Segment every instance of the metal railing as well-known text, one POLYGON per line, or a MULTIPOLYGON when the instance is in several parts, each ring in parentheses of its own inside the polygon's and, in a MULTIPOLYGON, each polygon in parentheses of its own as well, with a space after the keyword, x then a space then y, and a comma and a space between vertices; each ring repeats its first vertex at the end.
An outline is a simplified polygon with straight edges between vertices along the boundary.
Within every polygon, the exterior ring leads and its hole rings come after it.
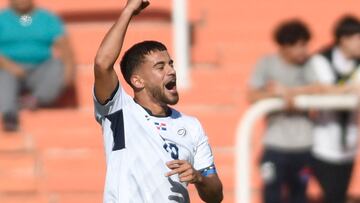
MULTIPOLYGON (((246 112, 240 121, 239 121, 236 133, 236 166, 236 185, 235 187, 236 203, 251 203, 251 186, 250 181, 252 176, 251 161, 250 159, 251 155, 251 140, 253 133, 253 128, 257 120, 265 116, 270 113, 277 111, 284 110, 285 106, 285 102, 279 98, 274 98, 270 99, 266 99, 253 104, 246 112)), ((357 95, 346 95, 307 95, 297 96, 294 100, 294 106, 296 109, 303 110, 315 109, 320 110, 348 110, 357 109, 359 102, 357 95)))

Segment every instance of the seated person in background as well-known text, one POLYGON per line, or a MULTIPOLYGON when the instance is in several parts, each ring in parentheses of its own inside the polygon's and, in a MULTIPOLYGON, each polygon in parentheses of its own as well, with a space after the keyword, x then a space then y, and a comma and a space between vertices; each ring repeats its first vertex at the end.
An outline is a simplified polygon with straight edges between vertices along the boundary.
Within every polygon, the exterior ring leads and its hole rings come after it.
POLYGON ((3 128, 7 131, 17 131, 19 123, 18 113, 19 111, 19 94, 24 90, 31 92, 27 99, 27 103, 33 108, 39 105, 48 105, 55 101, 65 87, 70 85, 73 81, 74 77, 74 66, 73 53, 70 47, 64 28, 62 21, 55 15, 43 9, 36 8, 32 0, 9 0, 9 7, 0 11, 0 111, 2 115, 3 128), (53 47, 59 54, 59 59, 55 59, 52 55, 53 47))
MULTIPOLYGON (((307 112, 301 112, 293 110, 290 105, 288 111, 272 113, 268 116, 264 139, 264 149, 261 166, 261 173, 264 183, 263 199, 265 203, 280 203, 284 202, 299 203, 307 202, 306 193, 307 180, 308 180, 307 168, 310 160, 310 151, 312 143, 312 123, 308 117, 307 112), (286 197, 283 196, 285 187, 287 192, 286 197)), ((283 23, 277 28, 274 34, 274 39, 278 46, 278 53, 264 57, 260 61, 256 66, 255 70, 250 80, 249 100, 253 102, 263 99, 275 97, 280 97, 287 101, 292 97, 305 91, 310 91, 315 80, 313 70, 308 61, 308 45, 311 35, 306 25, 302 22, 298 20, 291 20, 283 23)))
MULTIPOLYGON (((350 181, 357 150, 358 130, 358 112, 342 111, 320 111, 315 119, 314 138, 314 143, 312 152, 313 158, 312 162, 314 174, 320 184, 323 191, 325 203, 342 203, 346 202, 346 194, 350 181)), ((327 91, 333 93, 357 93, 360 82, 360 21, 354 17, 347 16, 339 20, 334 31, 334 44, 313 57, 312 61, 318 82, 329 87, 327 91)))

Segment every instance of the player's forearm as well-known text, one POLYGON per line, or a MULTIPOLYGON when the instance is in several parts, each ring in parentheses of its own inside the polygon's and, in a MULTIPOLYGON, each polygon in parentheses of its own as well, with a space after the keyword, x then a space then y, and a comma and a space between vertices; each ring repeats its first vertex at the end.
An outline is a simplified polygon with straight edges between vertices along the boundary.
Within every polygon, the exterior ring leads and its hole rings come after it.
POLYGON ((220 203, 223 199, 222 183, 221 182, 217 176, 213 176, 207 177, 202 176, 201 180, 195 184, 196 187, 199 195, 202 200, 207 203, 220 203))
POLYGON ((106 35, 101 44, 97 53, 95 60, 95 68, 99 70, 105 70, 112 69, 115 62, 119 56, 124 40, 127 29, 130 21, 135 11, 129 7, 125 7, 122 12, 121 15, 106 35))
POLYGON ((113 66, 115 62, 119 56, 123 43, 128 26, 131 19, 136 9, 130 9, 129 7, 125 7, 122 12, 119 18, 111 28, 103 40, 100 46, 95 59, 94 69, 95 77, 95 95, 99 102, 103 104, 107 101, 115 89, 118 83, 118 79, 113 66))

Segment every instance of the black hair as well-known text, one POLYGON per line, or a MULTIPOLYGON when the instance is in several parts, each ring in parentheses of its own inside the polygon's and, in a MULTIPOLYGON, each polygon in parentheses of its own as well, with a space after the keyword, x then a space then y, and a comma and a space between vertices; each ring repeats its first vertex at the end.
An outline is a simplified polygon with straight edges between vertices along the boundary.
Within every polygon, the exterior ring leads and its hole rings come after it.
POLYGON ((340 40, 340 38, 345 36, 349 36, 360 33, 360 21, 355 17, 350 15, 346 15, 341 18, 340 19, 337 23, 335 27, 334 32, 335 43, 338 44, 340 40))
POLYGON ((275 30, 274 35, 274 39, 277 44, 281 46, 286 45, 293 45, 300 41, 301 40, 305 40, 303 41, 307 42, 311 39, 311 35, 309 30, 306 24, 299 20, 296 19, 292 20, 286 21, 280 24, 275 30))
POLYGON ((144 57, 154 51, 166 51, 167 49, 165 45, 160 42, 156 41, 144 41, 134 45, 126 51, 121 60, 120 65, 121 71, 124 78, 127 83, 132 87, 134 86, 131 83, 130 79, 134 71, 138 66, 139 64, 143 63, 144 57))

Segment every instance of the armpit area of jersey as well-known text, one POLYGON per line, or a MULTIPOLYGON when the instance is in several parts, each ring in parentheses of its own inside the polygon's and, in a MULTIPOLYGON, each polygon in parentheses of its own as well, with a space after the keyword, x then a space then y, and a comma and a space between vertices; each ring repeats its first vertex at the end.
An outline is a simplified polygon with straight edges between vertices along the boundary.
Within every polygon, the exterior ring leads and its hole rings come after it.
POLYGON ((213 174, 217 174, 216 168, 215 165, 212 165, 206 168, 201 170, 200 171, 201 175, 206 177, 213 174))
POLYGON ((115 96, 117 92, 120 87, 120 83, 118 82, 116 87, 108 99, 102 104, 100 104, 104 106, 107 105, 112 99, 113 101, 113 99, 115 96))

